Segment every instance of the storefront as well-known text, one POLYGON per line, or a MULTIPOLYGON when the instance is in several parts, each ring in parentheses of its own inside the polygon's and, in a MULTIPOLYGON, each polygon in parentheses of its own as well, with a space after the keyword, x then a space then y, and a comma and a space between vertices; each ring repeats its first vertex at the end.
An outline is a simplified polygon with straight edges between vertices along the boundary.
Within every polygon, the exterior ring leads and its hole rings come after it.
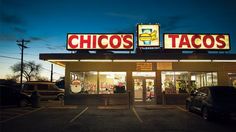
POLYGON ((130 104, 184 104, 189 92, 200 87, 218 85, 236 85, 236 54, 222 53, 208 53, 207 50, 212 50, 223 51, 230 50, 229 39, 229 35, 219 34, 164 34, 164 42, 162 48, 159 43, 159 25, 138 25, 137 48, 134 50, 134 38, 133 34, 67 34, 67 49, 79 51, 74 53, 40 54, 40 59, 48 61, 65 67, 65 104, 105 105, 130 104), (183 53, 182 50, 189 50, 195 51, 191 53, 183 53), (122 53, 112 52, 119 50, 125 51, 122 53), (126 51, 136 51, 132 53, 126 51), (91 50, 96 51, 90 53, 91 50))
POLYGON ((78 54, 40 54, 40 59, 49 61, 65 67, 65 86, 66 90, 65 104, 83 103, 82 104, 86 103, 91 104, 96 103, 101 104, 105 101, 99 96, 108 95, 115 95, 119 94, 121 98, 117 97, 115 101, 110 100, 110 103, 123 103, 128 100, 128 95, 122 95, 130 90, 131 103, 138 102, 160 104, 164 103, 163 98, 163 91, 165 94, 165 103, 169 104, 182 103, 184 99, 191 90, 204 86, 221 85, 233 85, 233 79, 235 79, 236 67, 236 54, 185 54, 181 53, 176 54, 172 53, 152 54, 83 54, 76 53, 78 54), (122 87, 118 92, 117 87, 122 87), (91 98, 91 102, 87 100, 87 98, 91 98))

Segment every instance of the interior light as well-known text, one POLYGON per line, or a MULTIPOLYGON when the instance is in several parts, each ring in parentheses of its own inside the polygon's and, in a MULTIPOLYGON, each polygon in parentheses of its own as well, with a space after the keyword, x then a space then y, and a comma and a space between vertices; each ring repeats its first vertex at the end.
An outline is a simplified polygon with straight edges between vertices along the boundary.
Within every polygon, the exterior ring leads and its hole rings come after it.
POLYGON ((236 62, 236 60, 212 60, 212 62, 236 62))
POLYGON ((112 60, 104 60, 106 59, 102 60, 94 60, 90 59, 92 60, 86 59, 82 59, 84 60, 80 60, 80 62, 112 62, 112 60))
POLYGON ((58 61, 63 62, 78 62, 80 60, 61 60, 51 59, 47 61, 55 61, 60 62, 58 61))
POLYGON ((179 62, 211 62, 211 60, 179 60, 179 62))
POLYGON ((146 62, 178 62, 178 60, 146 60, 146 62))
POLYGON ((113 62, 145 62, 145 60, 113 60, 113 62))

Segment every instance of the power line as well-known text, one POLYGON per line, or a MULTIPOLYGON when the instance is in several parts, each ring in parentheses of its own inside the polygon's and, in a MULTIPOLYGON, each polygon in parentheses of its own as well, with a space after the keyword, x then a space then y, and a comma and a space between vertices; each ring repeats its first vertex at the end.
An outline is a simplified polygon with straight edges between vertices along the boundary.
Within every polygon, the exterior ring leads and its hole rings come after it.
POLYGON ((23 73, 23 67, 24 69, 23 65, 23 62, 24 48, 28 48, 28 47, 24 45, 28 42, 30 42, 30 40, 26 40, 22 39, 23 40, 19 40, 15 41, 19 44, 17 44, 21 49, 21 72, 20 83, 22 88, 23 73))
MULTIPOLYGON (((13 57, 0 55, 1 58, 5 58, 17 60, 22 60, 20 58, 13 57)), ((47 71, 51 72, 52 71, 44 67, 41 68, 47 71)), ((65 75, 57 72, 53 72, 54 74, 63 75, 65 75)), ((24 62, 28 62, 30 61, 23 60, 24 62)))

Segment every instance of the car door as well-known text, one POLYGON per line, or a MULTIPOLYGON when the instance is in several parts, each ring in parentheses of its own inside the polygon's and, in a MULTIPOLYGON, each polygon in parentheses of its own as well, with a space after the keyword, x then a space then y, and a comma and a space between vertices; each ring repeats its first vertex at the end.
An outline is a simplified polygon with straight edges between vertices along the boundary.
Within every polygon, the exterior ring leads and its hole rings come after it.
POLYGON ((208 93, 207 95, 208 91, 207 93, 208 89, 205 87, 200 89, 199 90, 199 91, 197 95, 196 102, 196 109, 199 111, 201 111, 201 109, 205 100, 207 99, 208 93))
POLYGON ((202 93, 202 89, 198 89, 194 97, 193 96, 192 106, 194 109, 200 111, 201 109, 201 103, 202 93))
POLYGON ((50 97, 49 93, 48 92, 48 84, 39 84, 35 85, 37 86, 37 91, 39 92, 41 99, 49 99, 50 97))

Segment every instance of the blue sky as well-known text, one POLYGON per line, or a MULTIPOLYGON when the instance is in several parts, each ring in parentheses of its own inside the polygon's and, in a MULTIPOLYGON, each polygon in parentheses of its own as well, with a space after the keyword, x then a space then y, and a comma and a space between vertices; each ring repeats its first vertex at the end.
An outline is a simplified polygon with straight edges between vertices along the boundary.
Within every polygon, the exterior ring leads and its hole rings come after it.
MULTIPOLYGON (((67 53, 65 44, 66 42, 66 35, 68 32, 87 33, 136 33, 136 24, 141 23, 159 23, 160 25, 161 36, 165 33, 229 33, 231 38, 231 49, 230 53, 236 53, 236 30, 235 26, 236 20, 236 7, 235 9, 236 2, 231 0, 148 0, 136 0, 134 1, 122 0, 43 0, 0 0, 0 56, 5 56, 17 58, 20 58, 20 50, 15 41, 23 38, 32 41, 27 45, 31 48, 25 49, 25 60, 30 61, 32 60, 43 65, 43 68, 50 69, 50 63, 39 60, 39 53, 67 53)), ((4 78, 8 74, 12 74, 9 67, 18 61, 18 60, 0 57, 0 78, 4 78)), ((55 79, 64 74, 64 69, 57 66, 55 68, 55 79)), ((41 76, 45 76, 49 77, 49 71, 44 70, 41 76)))

